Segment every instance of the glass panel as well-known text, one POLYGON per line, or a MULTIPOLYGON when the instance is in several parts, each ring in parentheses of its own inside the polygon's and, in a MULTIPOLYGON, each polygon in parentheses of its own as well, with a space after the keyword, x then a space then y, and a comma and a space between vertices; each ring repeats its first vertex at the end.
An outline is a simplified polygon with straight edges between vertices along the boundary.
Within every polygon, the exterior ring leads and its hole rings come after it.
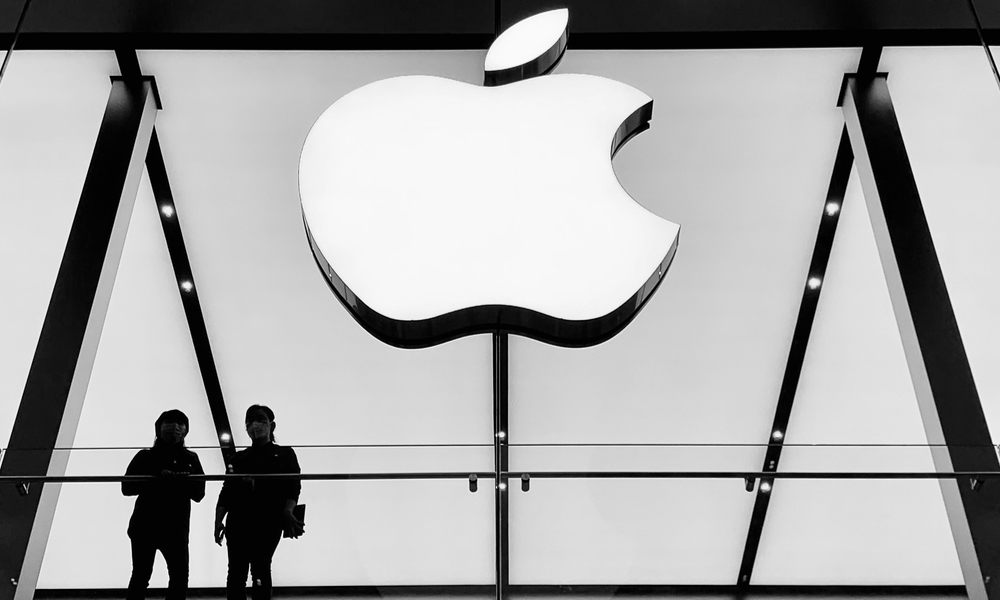
MULTIPOLYGON (((468 479, 343 481, 304 480, 299 501, 306 504, 306 534, 298 539, 281 541, 273 561, 274 585, 280 587, 323 586, 354 586, 489 585, 493 580, 493 507, 492 480, 483 480, 478 492, 471 494, 468 479)), ((135 498, 122 496, 119 483, 65 483, 62 487, 38 585, 39 589, 122 589, 127 585, 131 558, 129 539, 126 533, 135 498)), ((431 450, 430 460, 408 460, 404 453, 419 454, 427 449, 353 449, 346 453, 344 449, 298 448, 299 461, 306 475, 351 472, 458 470, 479 471, 492 464, 492 449, 440 448, 431 450), (395 454, 395 460, 386 460, 386 453, 395 454)), ((222 483, 208 482, 204 501, 192 504, 190 546, 190 587, 224 588, 228 554, 212 540, 215 506, 222 483)), ((137 450, 133 448, 68 450, 70 476, 122 475, 137 450)), ((220 454, 218 448, 193 448, 210 474, 219 474, 220 454)), ((162 589, 168 583, 162 557, 158 557, 151 586, 162 589)))
MULTIPOLYGON (((1000 359, 1000 319, 996 308, 1000 303, 1000 271, 997 267, 1000 243, 992 226, 1000 216, 996 191, 1000 185, 997 157, 1000 153, 1000 95, 984 51, 980 46, 941 48, 885 48, 879 69, 890 73, 888 84, 933 239, 980 397, 994 441, 1000 438, 1000 374, 995 367, 1000 359)), ((993 48, 994 56, 1000 56, 1000 50, 993 48)))
POLYGON ((0 99, 0 283, 6 292, 0 316, 0 448, 6 447, 51 293, 110 90, 109 75, 116 72, 113 52, 54 52, 16 51, 3 78, 0 99))

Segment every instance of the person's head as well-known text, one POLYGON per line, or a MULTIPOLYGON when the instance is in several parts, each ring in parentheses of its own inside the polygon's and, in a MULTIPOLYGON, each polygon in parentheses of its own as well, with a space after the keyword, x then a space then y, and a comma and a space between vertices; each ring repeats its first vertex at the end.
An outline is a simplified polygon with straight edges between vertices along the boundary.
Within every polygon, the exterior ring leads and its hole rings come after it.
POLYGON ((274 413, 269 407, 261 405, 252 405, 247 409, 245 419, 246 430, 253 443, 275 442, 274 433, 275 428, 274 413))
POLYGON ((178 444, 182 445, 189 429, 189 421, 186 415, 181 411, 177 409, 172 409, 162 413, 156 421, 155 425, 156 439, 158 443, 174 445, 178 444))

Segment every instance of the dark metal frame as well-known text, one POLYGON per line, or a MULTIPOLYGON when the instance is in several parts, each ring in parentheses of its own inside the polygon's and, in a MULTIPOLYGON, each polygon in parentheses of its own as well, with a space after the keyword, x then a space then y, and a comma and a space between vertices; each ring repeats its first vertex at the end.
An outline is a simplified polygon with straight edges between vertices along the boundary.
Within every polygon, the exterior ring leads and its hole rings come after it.
MULTIPOLYGON (((996 471, 1000 468, 954 312, 889 93, 886 73, 846 75, 842 99, 845 119, 874 232, 916 397, 937 471, 966 470, 996 471)), ((972 480, 968 486, 956 481, 941 481, 941 488, 967 590, 971 600, 1000 599, 1000 486, 972 480)))

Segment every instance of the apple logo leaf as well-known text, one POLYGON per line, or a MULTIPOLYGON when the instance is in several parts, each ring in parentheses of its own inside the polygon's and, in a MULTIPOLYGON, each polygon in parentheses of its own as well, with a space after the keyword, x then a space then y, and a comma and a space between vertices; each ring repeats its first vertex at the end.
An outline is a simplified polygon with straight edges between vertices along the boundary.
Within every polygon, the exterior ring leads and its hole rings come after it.
POLYGON ((568 9, 563 8, 540 13, 520 21, 503 32, 490 46, 485 61, 485 86, 493 86, 507 84, 545 74, 553 70, 564 54, 567 44, 568 9))
POLYGON ((517 23, 497 39, 486 58, 484 87, 430 75, 396 77, 368 84, 341 97, 320 115, 304 141, 299 164, 299 191, 307 240, 324 279, 350 314, 373 336, 391 345, 409 348, 427 347, 472 334, 506 331, 564 347, 592 346, 611 338, 631 322, 662 282, 676 250, 680 227, 646 210, 625 192, 615 175, 611 158, 626 141, 649 126, 653 99, 633 87, 605 78, 581 74, 548 74, 565 50, 568 13, 559 9, 517 23))

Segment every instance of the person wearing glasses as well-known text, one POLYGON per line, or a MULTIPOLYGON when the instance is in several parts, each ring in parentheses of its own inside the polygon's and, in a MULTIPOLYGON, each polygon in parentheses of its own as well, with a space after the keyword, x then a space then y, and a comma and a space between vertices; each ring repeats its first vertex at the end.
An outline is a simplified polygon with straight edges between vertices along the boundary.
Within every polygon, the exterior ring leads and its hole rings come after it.
POLYGON ((132 573, 126 593, 126 600, 144 600, 152 572, 156 552, 160 551, 166 563, 169 578, 166 600, 185 600, 187 591, 189 572, 189 538, 191 501, 200 502, 205 494, 205 482, 186 479, 186 474, 204 474, 198 455, 184 447, 184 440, 189 430, 189 420, 182 411, 174 409, 163 412, 155 423, 156 437, 152 448, 140 450, 127 467, 126 476, 155 476, 155 481, 123 481, 121 486, 124 496, 137 496, 127 532, 131 541, 132 573))
POLYGON ((236 453, 227 469, 228 473, 248 475, 248 477, 226 479, 219 497, 216 510, 215 539, 219 546, 226 537, 228 555, 227 600, 245 600, 248 571, 252 578, 252 600, 270 600, 272 587, 271 560, 283 533, 288 537, 298 538, 304 532, 304 524, 292 513, 300 493, 301 484, 298 478, 277 479, 251 477, 260 474, 297 474, 301 472, 294 449, 275 444, 274 432, 276 427, 274 412, 266 406, 254 405, 248 408, 245 418, 246 431, 252 442, 251 447, 236 453))

